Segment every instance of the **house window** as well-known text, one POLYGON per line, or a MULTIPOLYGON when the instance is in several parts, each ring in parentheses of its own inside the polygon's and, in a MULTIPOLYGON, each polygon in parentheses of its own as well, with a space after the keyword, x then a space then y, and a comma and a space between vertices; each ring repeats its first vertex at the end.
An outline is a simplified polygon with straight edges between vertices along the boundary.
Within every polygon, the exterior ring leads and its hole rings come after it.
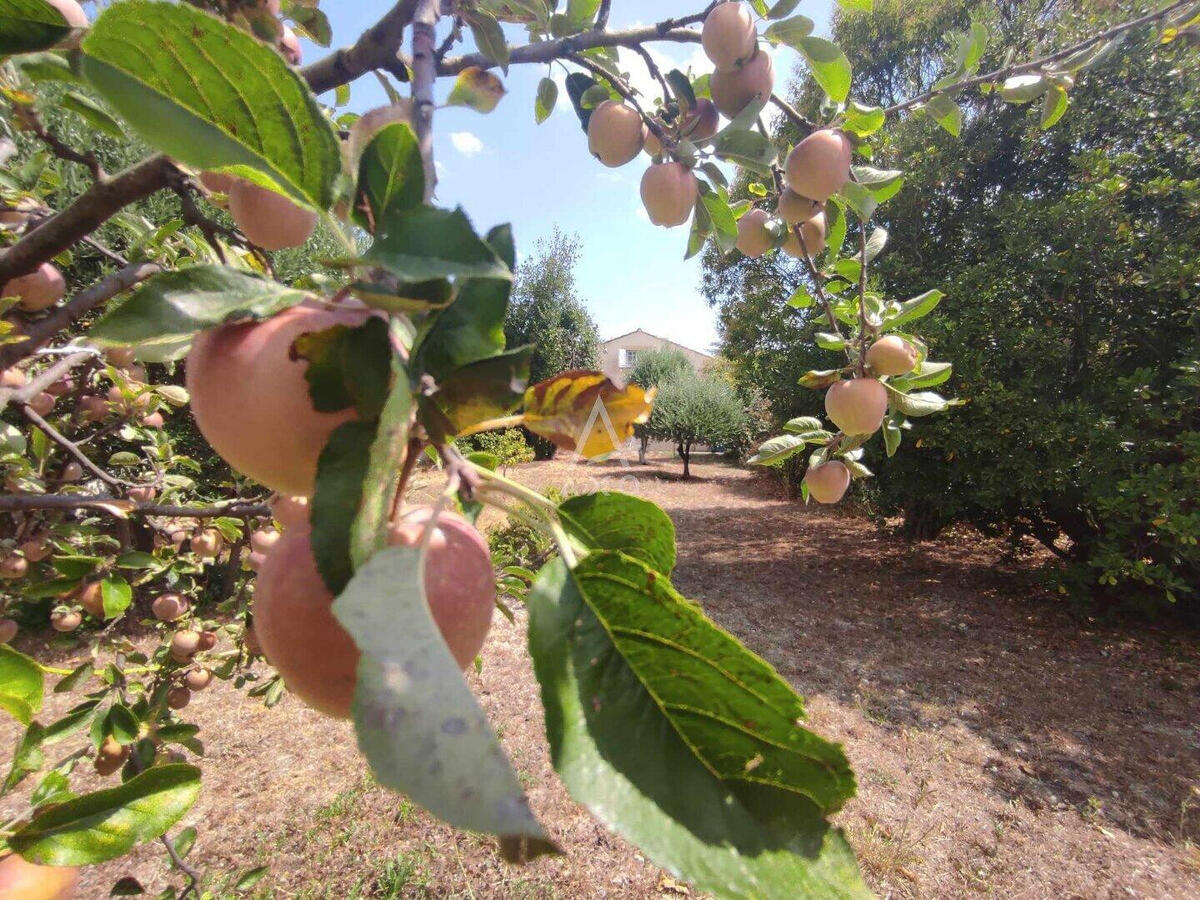
POLYGON ((621 369, 631 368, 635 365, 636 359, 636 351, 622 348, 618 352, 618 364, 621 369))

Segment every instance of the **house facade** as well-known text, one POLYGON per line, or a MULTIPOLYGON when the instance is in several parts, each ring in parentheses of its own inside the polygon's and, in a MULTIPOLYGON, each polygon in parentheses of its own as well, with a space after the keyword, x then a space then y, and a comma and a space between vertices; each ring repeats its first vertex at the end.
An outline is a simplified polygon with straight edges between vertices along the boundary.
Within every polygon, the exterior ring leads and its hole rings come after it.
POLYGON ((636 364, 638 353, 643 351, 670 348, 681 351, 689 360, 698 372, 702 371, 714 360, 713 356, 651 334, 641 328, 605 341, 601 343, 602 371, 613 380, 621 384, 627 383, 629 373, 636 364))

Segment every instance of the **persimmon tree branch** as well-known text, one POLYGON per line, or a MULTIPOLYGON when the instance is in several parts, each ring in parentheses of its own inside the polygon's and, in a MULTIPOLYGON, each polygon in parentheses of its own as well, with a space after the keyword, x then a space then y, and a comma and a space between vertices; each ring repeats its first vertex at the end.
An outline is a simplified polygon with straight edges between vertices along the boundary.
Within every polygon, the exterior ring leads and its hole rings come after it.
POLYGON ((932 89, 914 97, 900 102, 884 109, 885 115, 895 114, 927 102, 935 96, 954 93, 986 83, 994 83, 1013 76, 1034 72, 1087 50, 1100 43, 1110 40, 1138 27, 1169 17, 1173 13, 1193 4, 1196 0, 1176 0, 1176 2, 1157 10, 1119 24, 1065 48, 1027 62, 1001 67, 990 72, 961 80, 937 89, 932 89))
POLYGON ((0 511, 7 512, 22 511, 91 509, 119 517, 138 516, 156 516, 172 518, 213 518, 225 516, 240 518, 264 518, 272 515, 269 505, 262 501, 251 499, 237 499, 210 506, 189 506, 138 502, 114 496, 34 494, 0 495, 0 511))
POLYGON ((301 74, 308 82, 314 93, 319 94, 351 82, 373 70, 380 69, 388 72, 401 81, 408 81, 408 69, 400 55, 405 29, 412 22, 420 0, 400 0, 377 22, 363 33, 352 46, 340 49, 302 69, 301 74))
POLYGON ((154 155, 114 176, 100 180, 76 199, 72 204, 28 233, 0 256, 0 284, 32 270, 89 235, 119 210, 167 186, 175 167, 164 155, 154 155))
MULTIPOLYGON (((102 280, 81 291, 66 304, 57 308, 44 317, 26 325, 21 332, 26 340, 0 346, 0 369, 7 368, 41 348, 58 333, 86 314, 90 310, 161 271, 157 263, 141 262, 131 264, 102 280)), ((4 404, 4 392, 0 390, 0 410, 4 404)))
MULTIPOLYGON (((513 48, 510 53, 510 64, 545 63, 564 58, 588 49, 603 47, 624 47, 632 49, 646 42, 661 41, 681 43, 699 43, 701 32, 681 26, 703 20, 703 15, 669 20, 653 25, 614 31, 587 31, 564 38, 539 42, 513 48)), ((454 75, 469 67, 491 68, 497 65, 480 52, 442 59, 437 68, 439 75, 454 75)))

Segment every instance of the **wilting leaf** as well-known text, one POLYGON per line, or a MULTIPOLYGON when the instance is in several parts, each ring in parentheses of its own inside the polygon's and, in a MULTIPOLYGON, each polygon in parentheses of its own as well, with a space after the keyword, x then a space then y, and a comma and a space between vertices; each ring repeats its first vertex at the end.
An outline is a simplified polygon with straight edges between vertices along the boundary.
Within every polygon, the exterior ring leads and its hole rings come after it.
POLYGON ((633 435, 634 425, 648 421, 655 390, 646 391, 634 384, 621 389, 602 373, 590 371, 568 371, 530 387, 525 394, 524 423, 526 427, 565 450, 574 451, 589 459, 612 453, 633 435))
POLYGON ((497 76, 489 71, 478 67, 467 67, 458 75, 450 94, 445 103, 449 106, 459 105, 468 107, 482 113, 489 113, 495 108, 506 92, 503 84, 497 76))

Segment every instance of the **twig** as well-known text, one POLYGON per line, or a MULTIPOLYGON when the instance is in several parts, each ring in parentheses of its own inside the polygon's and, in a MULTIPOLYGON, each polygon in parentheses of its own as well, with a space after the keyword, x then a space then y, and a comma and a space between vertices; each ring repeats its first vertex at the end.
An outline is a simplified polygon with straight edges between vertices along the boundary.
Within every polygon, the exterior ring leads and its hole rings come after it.
POLYGON ((866 250, 866 221, 859 220, 859 238, 861 263, 858 282, 859 332, 859 350, 857 366, 859 377, 865 377, 865 364, 867 333, 865 295, 867 271, 868 266, 866 250))
MULTIPOLYGON (((25 326, 22 333, 26 340, 0 346, 0 369, 7 368, 41 348, 57 334, 79 319, 92 309, 128 289, 160 272, 160 267, 151 261, 132 264, 81 291, 67 303, 44 317, 25 326)), ((0 257, 0 269, 6 261, 0 257)), ((4 398, 4 392, 0 389, 0 398, 4 398)))
POLYGON ((1109 40, 1135 28, 1167 17, 1176 11, 1192 4, 1196 0, 1178 0, 1173 4, 1112 27, 1063 49, 1028 62, 1002 67, 988 73, 965 79, 937 89, 932 89, 914 97, 885 108, 884 115, 894 114, 926 102, 937 95, 954 93, 985 83, 993 83, 1012 76, 1038 70, 1088 49, 1096 44, 1109 40))
POLYGON ((802 129, 805 136, 817 130, 818 126, 798 111, 789 103, 776 93, 770 94, 770 101, 786 114, 794 123, 802 129))
POLYGON ((566 58, 609 82, 617 92, 635 108, 647 126, 655 135, 665 147, 674 147, 675 143, 655 118, 648 115, 638 100, 631 87, 622 79, 580 54, 571 54, 566 58))
POLYGON ((663 98, 664 104, 670 100, 672 93, 667 81, 664 77, 648 51, 641 45, 634 46, 634 52, 641 56, 651 76, 657 80, 663 89, 663 98))
POLYGON ((377 22, 361 35, 351 47, 340 49, 301 70, 301 74, 308 82, 314 93, 319 94, 350 82, 374 69, 383 69, 402 81, 408 81, 408 70, 399 54, 405 30, 413 20, 419 0, 400 0, 377 22))
POLYGON ((67 438, 51 425, 27 404, 22 406, 22 412, 33 424, 39 428, 55 443, 65 450, 79 462, 82 466, 111 487, 119 487, 129 484, 113 477, 95 464, 78 447, 74 442, 67 438))
POLYGON ((4 409, 9 400, 23 405, 58 381, 70 371, 85 362, 99 356, 99 351, 87 348, 64 357, 19 389, 0 389, 0 410, 4 409))
POLYGON ((440 14, 439 0, 418 0, 412 19, 412 53, 413 59, 412 96, 415 131, 425 171, 425 202, 431 201, 436 185, 436 171, 433 160, 433 143, 432 122, 435 105, 433 88, 437 75, 437 61, 435 57, 436 27, 440 14))
POLYGON ((83 165, 89 169, 94 180, 98 182, 105 178, 106 174, 98 158, 90 152, 82 152, 74 149, 46 129, 32 106, 14 102, 14 113, 24 124, 31 133, 48 146, 54 155, 64 160, 83 165))
POLYGON ((200 893, 198 889, 201 879, 199 872, 188 864, 178 853, 167 835, 163 834, 159 839, 167 851, 174 865, 184 873, 189 881, 179 896, 179 900, 183 900, 190 895, 198 897, 200 893))
POLYGON ((30 494, 0 495, 0 511, 6 512, 45 509, 56 510, 91 509, 117 516, 155 516, 171 518, 213 518, 221 516, 263 518, 271 515, 270 507, 264 502, 252 499, 238 499, 206 507, 196 507, 139 502, 113 496, 30 494))
POLYGON ((174 166, 165 156, 157 155, 140 162, 121 173, 99 181, 85 192, 72 204, 25 235, 21 240, 0 254, 0 284, 31 271, 44 261, 51 259, 94 231, 119 210, 167 186, 174 166))
POLYGON ((611 0, 601 0, 593 30, 598 31, 602 31, 606 29, 611 9, 611 0))
POLYGON ((434 56, 436 61, 440 62, 445 56, 460 37, 462 32, 463 20, 461 16, 455 16, 452 28, 443 41, 436 50, 434 56))

